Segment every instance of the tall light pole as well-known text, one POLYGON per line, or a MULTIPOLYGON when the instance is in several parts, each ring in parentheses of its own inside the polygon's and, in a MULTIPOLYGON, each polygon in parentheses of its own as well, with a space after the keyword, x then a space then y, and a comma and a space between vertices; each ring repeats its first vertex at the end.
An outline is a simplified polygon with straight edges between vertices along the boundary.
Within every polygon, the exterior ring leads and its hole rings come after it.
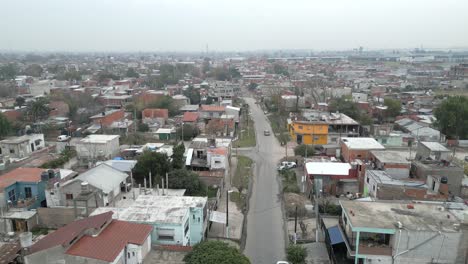
POLYGON ((229 193, 230 193, 234 192, 231 190, 227 190, 226 193, 226 238, 229 238, 229 208, 228 210, 229 206, 229 193))

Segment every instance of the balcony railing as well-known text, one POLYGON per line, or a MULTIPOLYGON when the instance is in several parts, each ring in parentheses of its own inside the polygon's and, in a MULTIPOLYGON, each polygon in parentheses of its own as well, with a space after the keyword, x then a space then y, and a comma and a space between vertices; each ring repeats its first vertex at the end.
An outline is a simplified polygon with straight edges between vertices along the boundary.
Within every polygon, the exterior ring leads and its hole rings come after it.
POLYGON ((18 208, 27 208, 32 205, 36 202, 36 199, 34 198, 25 198, 27 199, 23 199, 17 200, 13 207, 18 208))

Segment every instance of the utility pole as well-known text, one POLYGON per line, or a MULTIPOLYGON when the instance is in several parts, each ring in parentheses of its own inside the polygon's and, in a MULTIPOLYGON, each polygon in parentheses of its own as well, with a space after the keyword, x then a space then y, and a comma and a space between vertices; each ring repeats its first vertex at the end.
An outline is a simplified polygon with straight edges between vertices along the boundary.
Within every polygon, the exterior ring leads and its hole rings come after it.
POLYGON ((298 212, 298 208, 296 204, 295 209, 295 220, 294 235, 294 244, 298 243, 297 242, 297 222, 298 212))
POLYGON ((228 214, 229 216, 229 209, 228 211, 229 205, 229 190, 226 190, 226 237, 229 238, 229 219, 228 214))

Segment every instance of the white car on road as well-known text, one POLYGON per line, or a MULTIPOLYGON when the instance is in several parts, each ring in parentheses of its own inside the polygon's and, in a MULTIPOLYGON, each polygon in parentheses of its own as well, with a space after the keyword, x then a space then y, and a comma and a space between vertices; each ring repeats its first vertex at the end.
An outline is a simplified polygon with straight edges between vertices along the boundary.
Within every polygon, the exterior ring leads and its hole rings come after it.
POLYGON ((278 170, 282 170, 296 168, 297 166, 296 162, 283 161, 283 163, 282 161, 278 167, 278 170))

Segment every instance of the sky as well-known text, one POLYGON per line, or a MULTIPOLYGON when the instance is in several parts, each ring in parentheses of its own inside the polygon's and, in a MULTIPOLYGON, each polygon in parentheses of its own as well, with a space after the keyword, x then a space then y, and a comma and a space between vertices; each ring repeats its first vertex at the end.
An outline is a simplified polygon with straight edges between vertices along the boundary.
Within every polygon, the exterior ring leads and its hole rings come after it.
POLYGON ((431 48, 451 48, 468 47, 468 1, 462 0, 14 0, 13 0, 0 0, 0 50, 23 51, 124 51, 201 51, 223 51, 287 50, 292 49, 323 50, 347 50, 362 46, 366 50, 378 49, 431 48))

